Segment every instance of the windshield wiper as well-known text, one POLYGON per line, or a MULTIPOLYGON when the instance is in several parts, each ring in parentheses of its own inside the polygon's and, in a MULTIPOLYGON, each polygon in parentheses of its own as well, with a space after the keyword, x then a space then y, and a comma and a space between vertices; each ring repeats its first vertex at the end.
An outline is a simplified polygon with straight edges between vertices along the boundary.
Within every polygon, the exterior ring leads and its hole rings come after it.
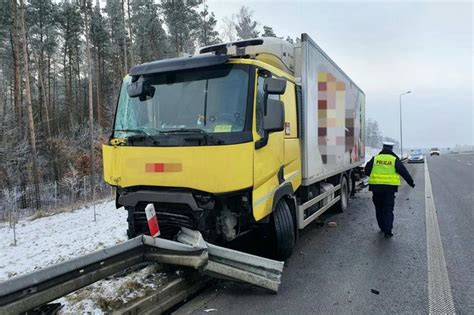
POLYGON ((150 135, 143 130, 141 129, 117 129, 113 131, 126 132, 133 132, 146 135, 150 135))
POLYGON ((204 140, 207 144, 211 143, 218 144, 224 144, 224 140, 216 140, 213 135, 200 128, 178 128, 180 129, 176 129, 166 130, 160 131, 160 133, 167 134, 176 134, 183 133, 196 134, 193 136, 185 137, 184 140, 187 141, 197 141, 204 140))
POLYGON ((171 133, 197 133, 205 135, 209 135, 207 134, 209 133, 204 130, 199 128, 181 128, 177 129, 173 129, 160 131, 160 133, 166 133, 164 134, 171 133))
POLYGON ((121 130, 114 130, 115 133, 115 131, 124 132, 133 132, 137 134, 129 136, 126 138, 129 142, 131 140, 132 142, 137 140, 144 139, 149 139, 155 145, 160 143, 156 141, 154 137, 143 130, 141 129, 123 129, 121 130))

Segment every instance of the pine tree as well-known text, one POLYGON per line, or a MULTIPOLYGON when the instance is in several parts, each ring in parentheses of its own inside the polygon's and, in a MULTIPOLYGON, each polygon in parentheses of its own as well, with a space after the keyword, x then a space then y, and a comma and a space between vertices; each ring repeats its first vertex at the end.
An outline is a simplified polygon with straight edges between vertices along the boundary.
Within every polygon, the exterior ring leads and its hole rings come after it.
POLYGON ((262 37, 277 37, 273 30, 273 28, 268 26, 263 26, 264 33, 263 31, 262 37))
POLYGON ((35 205, 38 210, 41 206, 39 191, 40 179, 36 145, 37 145, 35 124, 33 116, 32 99, 31 87, 30 83, 29 62, 28 46, 26 32, 26 26, 25 15, 26 7, 23 0, 20 0, 20 16, 19 20, 21 41, 24 62, 23 67, 24 71, 25 89, 27 110, 31 152, 33 173, 33 181, 35 189, 35 205))
POLYGON ((132 67, 135 63, 135 61, 133 45, 133 35, 131 23, 131 13, 130 0, 126 0, 127 6, 127 20, 128 36, 130 48, 129 53, 130 53, 131 65, 132 67))
POLYGON ((16 115, 16 120, 20 127, 20 136, 22 133, 22 121, 21 98, 21 91, 20 60, 20 40, 18 18, 19 16, 17 0, 11 0, 11 18, 10 35, 12 51, 12 55, 14 70, 14 107, 16 115))
POLYGON ((134 54, 138 63, 142 63, 165 58, 168 55, 169 47, 168 39, 165 31, 162 26, 163 23, 159 16, 158 5, 152 0, 134 0, 131 4, 131 16, 130 18, 131 26, 134 36, 134 54))
POLYGON ((40 112, 40 120, 43 122, 43 126, 49 138, 52 136, 51 130, 50 109, 50 89, 48 86, 49 81, 48 70, 49 69, 47 60, 50 60, 51 56, 55 49, 55 31, 56 25, 55 21, 56 9, 56 5, 50 0, 34 0, 29 3, 27 14, 28 14, 28 37, 31 49, 31 55, 36 62, 36 66, 39 104, 41 108, 40 112))
POLYGON ((206 46, 216 44, 221 42, 218 37, 219 33, 215 29, 217 21, 213 12, 209 13, 207 4, 199 14, 198 37, 198 41, 200 46, 206 46))
MULTIPOLYGON (((70 2, 66 1, 61 4, 60 11, 58 15, 58 20, 60 27, 63 44, 62 50, 63 68, 63 75, 65 91, 64 100, 64 109, 69 121, 69 127, 72 127, 78 120, 82 121, 85 117, 83 110, 80 105, 79 99, 80 81, 79 83, 80 75, 81 49, 82 41, 81 36, 83 24, 80 5, 76 2, 70 2)), ((64 128, 65 124, 59 125, 64 128)))
POLYGON ((243 40, 244 39, 248 39, 258 37, 260 33, 256 29, 258 22, 252 20, 252 16, 253 14, 248 7, 242 6, 239 12, 236 16, 237 21, 235 27, 237 34, 238 38, 243 40))
MULTIPOLYGON (((89 131, 90 153, 90 177, 93 200, 94 201, 94 179, 95 173, 94 164, 94 137, 93 133, 94 129, 93 120, 93 95, 92 72, 92 62, 90 44, 90 31, 89 33, 90 25, 89 18, 91 9, 91 5, 89 1, 85 0, 83 8, 85 25, 85 31, 86 47, 85 47, 87 59, 88 91, 88 113, 89 131)), ((94 207, 94 221, 96 220, 95 209, 94 207)))
POLYGON ((170 44, 174 51, 173 55, 177 56, 183 53, 194 53, 194 43, 199 22, 199 15, 196 10, 197 7, 200 3, 200 1, 192 0, 169 0, 163 2, 161 5, 164 15, 166 24, 168 28, 170 37, 170 44))
POLYGON ((366 122, 366 132, 365 141, 366 145, 371 147, 376 148, 380 147, 382 145, 383 137, 378 125, 378 121, 369 118, 366 122))
POLYGON ((121 0, 106 0, 105 12, 107 17, 106 21, 107 23, 107 30, 110 35, 109 60, 111 67, 112 75, 114 78, 114 86, 117 86, 118 84, 128 71, 126 67, 125 60, 126 53, 123 49, 127 46, 123 43, 126 39, 125 25, 124 22, 122 2, 121 0))
POLYGON ((104 89, 102 85, 105 79, 104 70, 104 63, 107 56, 106 54, 107 44, 110 40, 109 35, 105 27, 106 23, 101 11, 99 0, 97 0, 94 8, 91 14, 90 23, 90 38, 94 56, 95 80, 96 102, 96 110, 97 124, 102 127, 103 123, 102 119, 103 113, 103 94, 104 89))

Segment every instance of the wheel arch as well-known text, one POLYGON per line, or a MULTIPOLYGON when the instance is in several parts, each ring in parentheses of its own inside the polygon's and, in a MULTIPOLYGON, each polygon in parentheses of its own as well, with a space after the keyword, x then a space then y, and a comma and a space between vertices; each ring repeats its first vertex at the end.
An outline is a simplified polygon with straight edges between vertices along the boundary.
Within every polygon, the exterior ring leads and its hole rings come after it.
POLYGON ((297 216, 297 203, 294 194, 293 188, 290 182, 285 183, 276 190, 273 197, 272 210, 272 214, 280 200, 284 200, 287 204, 290 210, 291 215, 293 220, 293 226, 295 234, 295 239, 299 238, 298 237, 297 216))

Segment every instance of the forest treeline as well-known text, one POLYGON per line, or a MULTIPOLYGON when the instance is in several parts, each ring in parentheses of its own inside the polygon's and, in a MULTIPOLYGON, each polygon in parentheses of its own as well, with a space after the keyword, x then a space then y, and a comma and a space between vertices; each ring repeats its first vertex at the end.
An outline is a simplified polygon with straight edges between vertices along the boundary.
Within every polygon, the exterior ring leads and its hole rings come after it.
POLYGON ((227 41, 263 36, 276 36, 270 26, 262 26, 253 19, 251 9, 244 7, 230 17, 225 18, 219 23, 204 1, 188 0, 107 0, 94 2, 90 0, 0 0, 0 189, 8 189, 30 185, 37 187, 46 182, 59 182, 69 178, 101 173, 101 144, 107 141, 112 123, 118 90, 122 79, 133 65, 160 59, 180 56, 194 53, 196 47, 227 41))

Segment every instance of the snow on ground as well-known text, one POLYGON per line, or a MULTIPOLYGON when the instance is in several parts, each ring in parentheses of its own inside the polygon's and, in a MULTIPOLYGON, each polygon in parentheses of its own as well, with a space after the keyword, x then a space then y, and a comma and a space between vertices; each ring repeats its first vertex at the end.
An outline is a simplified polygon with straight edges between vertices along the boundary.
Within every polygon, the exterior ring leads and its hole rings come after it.
MULTIPOLYGON (((93 221, 94 211, 92 206, 79 209, 74 211, 61 213, 33 220, 29 218, 19 221, 16 227, 17 246, 13 246, 13 230, 9 228, 8 223, 0 223, 0 282, 24 274, 117 244, 127 240, 127 213, 123 208, 115 209, 114 200, 96 204, 96 222, 93 221)), ((146 266, 136 271, 119 274, 97 282, 74 292, 56 301, 63 305, 60 314, 105 314, 122 307, 127 303, 144 296, 164 283, 167 277, 161 266, 155 264, 146 266)))
POLYGON ((28 218, 20 221, 16 226, 17 246, 13 246, 13 230, 9 228, 8 223, 0 223, 0 281, 4 281, 10 278, 27 273, 89 253, 123 242, 127 239, 127 213, 123 208, 116 209, 113 201, 96 204, 97 221, 93 222, 93 207, 86 207, 70 212, 61 213, 32 220, 28 218))
POLYGON ((63 305, 59 313, 60 315, 79 314, 106 314, 123 307, 128 303, 132 302, 148 294, 163 284, 167 279, 166 272, 165 274, 159 265, 149 265, 142 269, 135 272, 129 273, 125 276, 115 276, 102 280, 72 293, 56 301, 63 305))

